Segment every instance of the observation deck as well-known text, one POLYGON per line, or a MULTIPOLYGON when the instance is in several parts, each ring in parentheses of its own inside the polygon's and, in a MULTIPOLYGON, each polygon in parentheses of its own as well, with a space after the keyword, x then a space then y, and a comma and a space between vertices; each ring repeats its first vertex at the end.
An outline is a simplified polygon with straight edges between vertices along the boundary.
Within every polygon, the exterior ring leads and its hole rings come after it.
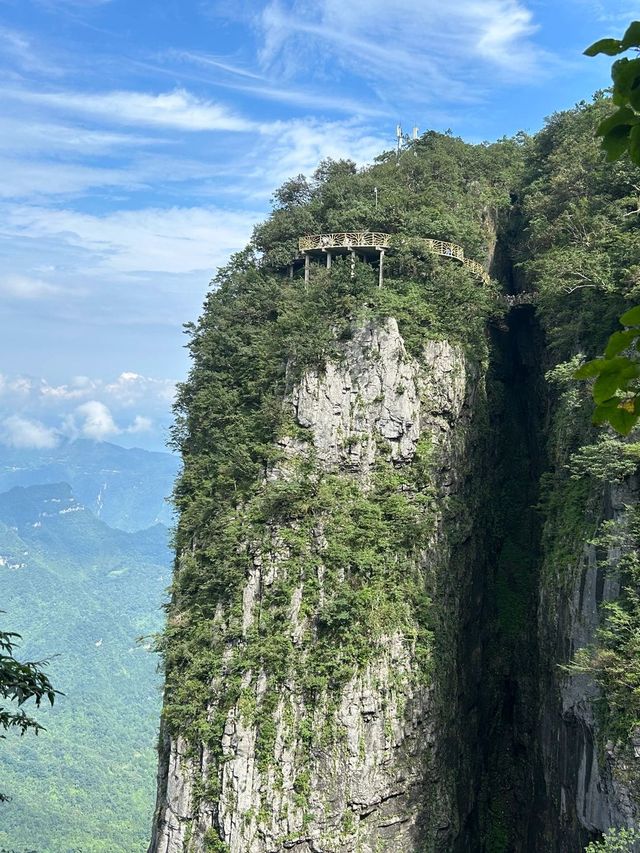
MULTIPOLYGON (((383 282, 383 268, 385 252, 391 248, 391 235, 383 232, 365 231, 354 231, 350 232, 333 232, 299 237, 299 249, 305 264, 305 282, 309 281, 311 257, 326 256, 326 267, 330 269, 333 255, 351 253, 353 271, 356 253, 365 256, 377 255, 379 259, 379 287, 383 282)), ((418 238, 418 245, 428 253, 459 261, 485 284, 489 284, 490 278, 483 266, 477 261, 466 258, 462 247, 452 242, 428 238, 418 238)))
POLYGON ((301 252, 352 251, 365 251, 369 249, 378 252, 390 248, 391 234, 379 232, 355 231, 353 232, 337 232, 304 236, 299 239, 299 248, 301 252))

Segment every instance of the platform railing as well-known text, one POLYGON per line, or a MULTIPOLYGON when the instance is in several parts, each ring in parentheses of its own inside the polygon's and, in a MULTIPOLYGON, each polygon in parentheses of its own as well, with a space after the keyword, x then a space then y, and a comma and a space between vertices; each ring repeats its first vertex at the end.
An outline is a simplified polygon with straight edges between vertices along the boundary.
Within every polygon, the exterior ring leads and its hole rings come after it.
POLYGON ((391 235, 386 233, 365 231, 355 231, 353 232, 336 232, 312 235, 306 235, 299 238, 299 248, 301 252, 317 250, 327 250, 341 248, 351 249, 366 248, 384 249, 389 248, 391 235))
MULTIPOLYGON (((391 235, 383 232, 359 231, 351 232, 335 232, 312 235, 306 235, 299 238, 299 249, 302 253, 321 250, 329 252, 335 249, 342 249, 355 250, 365 248, 371 248, 381 251, 391 247, 391 235)), ((427 252, 460 261, 470 272, 482 280, 485 284, 489 284, 490 278, 483 266, 479 262, 465 257, 463 247, 449 241, 430 238, 419 238, 419 245, 427 252)))

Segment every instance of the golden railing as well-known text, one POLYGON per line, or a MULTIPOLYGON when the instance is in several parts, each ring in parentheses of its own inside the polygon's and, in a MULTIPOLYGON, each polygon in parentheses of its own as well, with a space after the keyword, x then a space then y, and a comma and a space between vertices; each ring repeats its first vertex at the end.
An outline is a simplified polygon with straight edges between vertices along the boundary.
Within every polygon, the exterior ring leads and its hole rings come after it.
POLYGON ((428 238, 420 239, 420 245, 425 248, 428 252, 455 259, 460 261, 475 275, 482 279, 485 284, 489 284, 490 278, 483 266, 479 262, 465 257, 464 250, 461 246, 450 242, 428 238))
MULTIPOLYGON (((391 240, 391 235, 383 232, 355 231, 353 232, 337 232, 303 236, 299 238, 299 251, 304 252, 318 250, 374 248, 378 250, 390 248, 391 240)), ((490 277, 484 268, 479 262, 465 257, 463 248, 452 242, 429 238, 419 238, 419 246, 428 252, 460 261, 470 272, 478 277, 487 285, 490 281, 490 277)))
POLYGON ((356 232, 338 232, 304 236, 299 238, 299 248, 301 252, 326 249, 346 248, 351 249, 366 248, 385 249, 390 247, 390 234, 379 232, 360 231, 356 232))

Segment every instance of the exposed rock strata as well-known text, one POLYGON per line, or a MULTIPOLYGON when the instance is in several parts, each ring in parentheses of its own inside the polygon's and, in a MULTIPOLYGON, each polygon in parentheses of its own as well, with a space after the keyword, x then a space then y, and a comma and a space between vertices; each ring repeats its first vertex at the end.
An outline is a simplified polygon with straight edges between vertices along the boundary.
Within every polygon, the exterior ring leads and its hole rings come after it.
MULTIPOLYGON (((236 706, 228 712, 222 744, 224 758, 217 770, 221 792, 215 803, 193 797, 200 780, 206 778, 212 759, 205 747, 187 759, 182 741, 163 736, 158 804, 151 847, 153 853, 206 850, 205 834, 224 842, 231 853, 270 853, 287 849, 300 853, 414 851, 428 843, 430 849, 443 849, 455 823, 451 769, 444 766, 442 723, 434 703, 434 691, 417 672, 411 642, 396 634, 381 638, 375 660, 347 682, 337 696, 326 697, 313 708, 307 708, 294 680, 289 680, 275 708, 275 761, 260 771, 256 758, 256 726, 236 706), (312 750, 306 766, 301 766, 300 723, 310 719, 314 732, 328 731, 323 747, 312 750), (306 770, 305 797, 300 796, 300 774, 306 770)), ((461 465, 478 382, 460 351, 445 342, 427 342, 420 363, 408 355, 394 319, 383 325, 370 324, 356 331, 344 348, 343 358, 320 372, 306 372, 287 402, 298 425, 309 429, 320 468, 353 476, 366 488, 367 477, 380 455, 396 466, 410 464, 420 438, 427 436, 435 449, 434 481, 441 495, 455 493, 465 467, 461 465)), ((255 553, 243 593, 243 630, 251 629, 259 587, 278 571, 278 555, 255 553)), ((447 544, 440 518, 436 520, 431 548, 422 555, 426 574, 446 569, 447 544)), ((268 473, 268 479, 287 477, 291 462, 308 449, 293 437, 282 440, 286 458, 268 473)), ((301 628, 299 613, 302 590, 296 587, 289 603, 290 628, 294 643, 301 628)), ((257 677, 256 698, 259 703, 265 678, 257 677)), ((248 671, 246 684, 255 677, 248 671)))

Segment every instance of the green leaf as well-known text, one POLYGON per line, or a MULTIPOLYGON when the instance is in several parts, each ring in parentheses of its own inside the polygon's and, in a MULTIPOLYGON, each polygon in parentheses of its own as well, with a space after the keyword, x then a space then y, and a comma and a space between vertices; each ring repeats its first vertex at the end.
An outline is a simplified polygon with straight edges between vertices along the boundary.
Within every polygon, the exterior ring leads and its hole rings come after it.
POLYGON ((610 359, 617 355, 629 346, 634 340, 640 336, 640 330, 630 329, 629 330, 614 332, 610 337, 605 352, 605 358, 610 359))
POLYGON ((640 111, 640 78, 638 78, 636 82, 639 84, 632 88, 629 92, 627 96, 623 95, 622 94, 622 98, 628 100, 628 102, 636 111, 640 111))
POLYGON ((625 50, 631 47, 640 47, 640 21, 634 21, 628 27, 623 36, 621 44, 625 50))
POLYGON ((624 51, 623 43, 619 40, 610 38, 606 38, 597 41, 585 50, 584 54, 588 56, 593 57, 601 53, 603 53, 609 56, 614 56, 624 51))
POLYGON ((629 155, 633 162, 640 166, 640 125, 636 125, 631 130, 629 137, 629 143, 628 145, 629 155))
POLYGON ((580 366, 573 374, 574 378, 579 379, 588 379, 597 376, 601 373, 606 359, 599 358, 587 362, 580 366))
POLYGON ((596 134, 602 136, 606 136, 610 131, 619 126, 629 126, 629 127, 640 120, 634 111, 628 107, 624 106, 608 117, 599 123, 596 134))
POLYGON ((602 146, 605 150, 607 154, 606 158, 609 163, 619 159, 625 152, 628 148, 630 127, 629 124, 615 127, 604 136, 602 142, 602 146))
POLYGON ((626 389, 630 381, 640 376, 640 364, 622 356, 603 360, 600 370, 600 374, 594 384, 592 391, 593 398, 596 403, 600 404, 612 398, 618 389, 626 389))
POLYGON ((595 424, 601 424, 609 421, 610 412, 617 407, 622 399, 618 397, 614 397, 595 407, 592 418, 592 422, 595 424))
POLYGON ((616 91, 628 97, 633 90, 637 87, 640 76, 640 59, 633 59, 623 58, 613 63, 612 68, 612 77, 616 91))
POLYGON ((620 318, 620 323, 626 326, 640 326, 640 305, 632 308, 625 312, 620 318))
POLYGON ((596 379, 592 391, 593 398, 596 403, 600 404, 612 398, 617 390, 625 384, 625 378, 621 370, 616 372, 603 373, 596 379))
POLYGON ((610 411, 607 420, 616 431, 624 436, 628 435, 636 424, 640 416, 633 411, 629 411, 625 406, 620 405, 610 411))

